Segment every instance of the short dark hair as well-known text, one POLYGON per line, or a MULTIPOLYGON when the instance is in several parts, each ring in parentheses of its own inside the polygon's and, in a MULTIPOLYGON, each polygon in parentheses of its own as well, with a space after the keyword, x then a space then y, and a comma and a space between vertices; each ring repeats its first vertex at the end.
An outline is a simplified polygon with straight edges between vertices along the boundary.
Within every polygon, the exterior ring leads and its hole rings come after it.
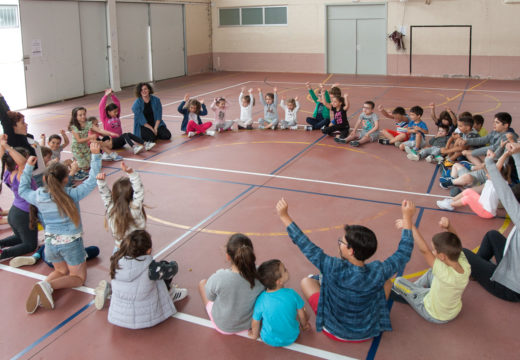
POLYGON ((468 112, 469 111, 465 111, 461 113, 460 112, 459 117, 471 117, 473 116, 472 113, 468 112))
POLYGON ((423 112, 423 108, 419 106, 413 106, 410 110, 410 112, 416 114, 418 116, 422 116, 424 111, 423 112))
POLYGON ((273 259, 264 262, 258 267, 257 271, 258 277, 260 281, 267 289, 272 290, 276 288, 276 281, 281 278, 280 265, 281 261, 277 259, 273 259))
POLYGON ((496 114, 495 113, 495 118, 499 121, 504 125, 506 125, 510 126, 512 121, 512 118, 510 114, 506 112, 500 112, 496 114))
POLYGON ((352 248, 354 252, 354 257, 359 260, 363 261, 369 258, 374 254, 377 249, 377 239, 373 231, 366 227, 361 225, 345 225, 344 229, 345 231, 345 236, 348 246, 352 248))
POLYGON ((434 235, 432 239, 433 244, 437 253, 441 253, 446 255, 451 261, 457 261, 459 257, 462 250, 462 246, 461 242, 459 238, 456 234, 449 232, 442 232, 434 235))
POLYGON ((400 106, 396 107, 392 112, 392 114, 397 115, 402 115, 402 116, 406 115, 406 112, 404 108, 400 106))
POLYGON ((149 91, 150 95, 154 93, 153 87, 148 83, 146 82, 141 82, 137 84, 134 90, 134 93, 137 98, 141 97, 141 90, 143 86, 147 86, 147 87, 149 91))
POLYGON ((43 146, 41 146, 41 153, 43 157, 45 157, 53 154, 52 150, 50 148, 43 146))
POLYGON ((367 101, 365 101, 364 104, 366 104, 370 105, 373 110, 375 107, 375 103, 373 101, 369 100, 367 101))
POLYGON ((450 127, 450 126, 442 124, 441 124, 437 126, 439 127, 437 128, 440 128, 444 129, 448 134, 450 127))
POLYGON ((49 143, 52 140, 56 139, 57 141, 58 139, 61 144, 62 138, 57 134, 53 134, 49 136, 48 141, 49 143))
POLYGON ((268 97, 274 100, 274 94, 269 92, 270 93, 266 93, 265 96, 266 97, 268 97))
POLYGON ((484 121, 485 120, 483 116, 479 114, 475 114, 477 115, 473 115, 472 120, 473 118, 474 124, 483 125, 484 121))
POLYGON ((470 117, 461 117, 458 121, 458 122, 462 123, 471 127, 473 127, 474 123, 474 118, 470 117))

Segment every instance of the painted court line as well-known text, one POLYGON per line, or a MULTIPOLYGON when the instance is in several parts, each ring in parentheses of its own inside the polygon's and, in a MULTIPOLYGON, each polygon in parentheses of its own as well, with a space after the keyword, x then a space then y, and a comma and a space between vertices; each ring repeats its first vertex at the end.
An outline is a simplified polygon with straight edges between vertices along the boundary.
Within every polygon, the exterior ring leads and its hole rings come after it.
POLYGON ((439 195, 424 193, 406 191, 359 185, 337 182, 316 179, 302 178, 279 175, 244 171, 209 167, 200 166, 156 161, 152 161, 130 158, 124 158, 125 161, 129 161, 161 165, 174 167, 187 168, 201 170, 247 175, 262 177, 266 177, 274 179, 280 179, 297 181, 315 183, 345 187, 349 187, 368 190, 396 193, 410 195, 422 196, 438 198, 446 198, 446 195, 439 195))
MULTIPOLYGON (((320 349, 295 343, 283 348, 290 350, 325 359, 352 360, 356 358, 350 357, 320 349)), ((88 307, 94 303, 91 301, 50 331, 43 335, 42 337, 13 357, 13 359, 18 359, 28 352, 44 340, 61 328, 88 308, 88 307)), ((178 312, 172 317, 204 327, 213 328, 211 321, 207 319, 198 317, 188 314, 178 312)), ((0 264, 0 269, 23 276, 40 280, 42 280, 46 277, 43 275, 24 270, 19 269, 0 264)), ((95 293, 93 288, 83 286, 73 289, 89 294, 94 295, 95 293)), ((246 335, 239 335, 247 338, 249 337, 246 335)))

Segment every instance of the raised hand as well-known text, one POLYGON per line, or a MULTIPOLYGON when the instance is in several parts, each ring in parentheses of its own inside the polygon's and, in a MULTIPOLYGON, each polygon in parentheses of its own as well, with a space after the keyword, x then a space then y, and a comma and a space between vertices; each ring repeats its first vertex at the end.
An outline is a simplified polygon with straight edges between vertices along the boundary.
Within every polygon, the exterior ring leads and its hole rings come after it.
POLYGON ((30 156, 27 160, 27 164, 32 165, 32 166, 36 165, 37 161, 37 157, 35 156, 30 156))
POLYGON ((97 174, 96 179, 99 180, 105 180, 106 174, 102 172, 101 172, 97 174))
POLYGON ((121 163, 121 167, 124 172, 129 173, 127 174, 133 173, 133 169, 131 167, 127 167, 127 166, 124 161, 122 162, 121 163))
POLYGON ((190 97, 188 93, 186 93, 184 97, 184 101, 187 102, 188 102, 188 101, 190 97))
POLYGON ((447 231, 450 225, 450 222, 448 218, 446 217, 441 217, 439 221, 439 226, 443 229, 447 231))
POLYGON ((384 110, 384 106, 381 104, 379 105, 378 106, 378 111, 382 112, 384 110))

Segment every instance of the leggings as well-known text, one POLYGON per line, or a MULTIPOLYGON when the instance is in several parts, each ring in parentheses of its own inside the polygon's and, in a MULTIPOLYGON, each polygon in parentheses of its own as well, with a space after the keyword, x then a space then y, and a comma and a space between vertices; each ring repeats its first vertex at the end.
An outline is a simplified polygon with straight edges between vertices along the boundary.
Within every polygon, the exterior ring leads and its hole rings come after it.
POLYGON ((212 125, 212 122, 207 122, 200 124, 198 124, 192 120, 190 120, 187 125, 187 131, 190 132, 194 132, 197 134, 202 134, 206 132, 212 125))
POLYGON ((312 126, 313 130, 318 130, 325 126, 328 126, 330 123, 330 119, 326 119, 320 114, 318 114, 316 118, 308 117, 306 118, 306 122, 310 125, 312 126))
POLYGON ((2 249, 3 251, 0 257, 1 259, 19 256, 27 253, 32 252, 36 249, 38 240, 37 239, 37 228, 33 230, 29 229, 29 213, 20 209, 15 206, 11 206, 8 216, 8 222, 12 229, 14 234, 4 239, 0 240, 0 248, 10 247, 6 249, 2 249))
POLYGON ((142 126, 141 129, 141 137, 144 141, 153 142, 158 139, 161 140, 170 140, 171 138, 171 133, 167 128, 166 126, 159 126, 157 131, 157 135, 154 134, 153 131, 146 127, 142 126))
POLYGON ((144 140, 131 133, 124 133, 120 136, 112 139, 112 149, 118 149, 123 148, 125 144, 127 144, 131 147, 135 146, 134 145, 134 141, 140 144, 144 144, 144 140))
POLYGON ((483 218, 488 219, 494 218, 494 215, 485 210, 480 202, 479 203, 480 196, 477 192, 472 189, 467 189, 462 192, 463 196, 461 200, 464 205, 468 205, 474 213, 483 218))
POLYGON ((350 128, 349 129, 349 124, 345 122, 345 123, 334 125, 328 126, 323 129, 322 132, 327 135, 332 136, 334 135, 334 132, 338 131, 340 132, 340 136, 341 138, 345 138, 348 136, 350 128))
POLYGON ((502 234, 495 230, 487 232, 482 241, 480 248, 476 254, 469 250, 464 248, 463 251, 471 266, 471 276, 486 290, 493 295, 504 300, 514 302, 520 302, 520 294, 491 279, 493 274, 503 257, 503 252, 505 247, 506 239, 502 234), (496 264, 490 261, 495 256, 496 264))

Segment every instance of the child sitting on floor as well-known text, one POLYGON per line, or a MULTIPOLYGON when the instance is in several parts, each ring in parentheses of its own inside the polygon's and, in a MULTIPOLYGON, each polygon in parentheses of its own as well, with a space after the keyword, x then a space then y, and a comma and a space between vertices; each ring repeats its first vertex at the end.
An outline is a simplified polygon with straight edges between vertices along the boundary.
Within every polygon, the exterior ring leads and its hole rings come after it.
POLYGON ((362 113, 356 123, 352 132, 348 137, 344 138, 338 135, 335 139, 336 142, 342 143, 346 143, 350 142, 350 145, 356 147, 360 145, 365 143, 377 141, 379 137, 379 119, 377 115, 373 111, 375 106, 374 102, 370 101, 365 101, 362 113), (358 129, 361 124, 362 128, 360 130, 358 129), (358 130, 360 131, 358 135, 358 130))
POLYGON ((405 148, 409 150, 408 151, 407 157, 409 160, 418 161, 421 159, 426 158, 426 162, 433 162, 435 157, 440 156, 441 148, 445 146, 448 140, 448 136, 449 126, 442 124, 439 125, 437 134, 433 137, 429 139, 428 144, 422 149, 417 152, 410 148, 405 148))
POLYGON ((203 123, 200 117, 208 114, 207 109, 204 103, 204 100, 190 99, 188 94, 186 94, 183 102, 179 105, 178 110, 179 113, 183 114, 183 121, 181 126, 184 126, 184 123, 187 123, 186 129, 188 137, 192 137, 196 135, 203 134, 214 136, 216 131, 211 130, 207 130, 212 126, 212 122, 207 122, 203 123))
POLYGON ((215 130, 219 132, 224 131, 231 130, 234 123, 232 120, 226 120, 227 101, 224 98, 220 97, 214 99, 210 107, 213 111, 215 115, 215 130))
POLYGON ((333 136, 336 131, 340 132, 339 136, 342 138, 346 138, 348 135, 350 130, 350 126, 348 121, 347 112, 350 106, 348 98, 348 94, 345 94, 344 97, 339 96, 332 96, 331 103, 327 103, 323 94, 321 100, 327 109, 332 110, 334 115, 332 125, 323 127, 322 132, 327 135, 333 136))
POLYGON ((475 131, 478 132, 479 136, 482 137, 486 136, 488 134, 487 130, 483 127, 484 122, 484 118, 482 115, 476 114, 477 115, 473 115, 474 124, 473 126, 475 131))
POLYGON ((410 135, 407 128, 410 121, 409 117, 406 113, 404 108, 399 106, 394 109, 391 114, 384 109, 383 105, 379 105, 378 109, 384 117, 395 120, 396 130, 388 129, 383 129, 381 132, 382 137, 379 141, 380 144, 387 145, 394 145, 398 147, 401 143, 407 141, 410 135))
POLYGON ((309 125, 306 126, 306 130, 318 130, 324 127, 329 125, 330 121, 330 111, 323 104, 319 99, 323 96, 321 95, 324 94, 325 102, 330 103, 331 99, 328 91, 324 89, 324 85, 320 84, 317 95, 311 87, 309 82, 307 81, 306 86, 312 99, 316 104, 312 117, 307 117, 306 121, 309 125))
POLYGON ((259 119, 259 129, 270 129, 275 130, 278 125, 278 115, 277 104, 278 100, 277 91, 277 87, 273 88, 273 93, 266 93, 265 98, 263 97, 262 92, 260 88, 258 88, 259 96, 261 102, 264 107, 264 117, 259 119))
MULTIPOLYGON (((444 217, 440 219, 439 225, 444 231, 433 236, 432 241, 434 249, 430 250, 426 242, 414 225, 412 229, 415 244, 431 268, 414 283, 402 277, 396 277, 392 290, 409 303, 416 312, 427 321, 439 324, 446 323, 455 318, 460 312, 462 308, 461 297, 468 283, 471 272, 471 268, 466 257, 462 251, 462 244, 449 220, 444 217)), ((401 219, 396 221, 396 228, 402 228, 403 224, 401 219)))
POLYGON ((300 105, 298 101, 298 97, 292 98, 287 101, 287 105, 285 102, 285 96, 282 96, 282 99, 280 103, 281 108, 285 111, 285 118, 280 123, 280 129, 284 130, 288 128, 292 130, 297 130, 298 127, 297 122, 297 115, 299 108, 300 110, 300 105))
POLYGON ((255 302, 257 297, 264 289, 257 277, 256 262, 252 241, 243 234, 235 233, 229 239, 226 246, 226 258, 231 264, 231 268, 219 270, 207 279, 201 280, 199 284, 199 292, 208 315, 216 330, 220 333, 226 335, 232 335, 243 331, 247 331, 250 327, 255 302))
POLYGON ((321 272, 321 281, 313 278, 304 278, 301 283, 303 293, 316 314, 316 329, 333 340, 345 342, 358 342, 370 340, 384 331, 391 330, 389 311, 385 299, 391 290, 391 284, 388 280, 397 272, 403 268, 409 260, 413 249, 412 228, 412 218, 415 212, 415 205, 405 199, 402 204, 402 211, 404 222, 401 239, 397 251, 384 261, 365 262, 376 252, 377 242, 375 234, 368 228, 358 225, 345 225, 345 234, 339 237, 338 243, 341 259, 324 254, 323 250, 310 241, 288 214, 288 203, 282 198, 276 206, 279 217, 287 229, 289 236, 302 252, 321 272))
POLYGON ((415 106, 410 109, 410 116, 409 114, 411 120, 408 125, 408 132, 410 136, 409 140, 400 144, 399 147, 400 150, 405 151, 407 147, 417 151, 424 146, 425 135, 428 134, 428 128, 425 122, 421 120, 423 113, 423 109, 419 106, 415 106))
MULTIPOLYGON (((462 156, 462 151, 466 150, 470 147, 466 145, 460 140, 465 140, 470 138, 474 138, 479 136, 477 132, 473 128, 473 119, 470 117, 462 117, 457 122, 458 126, 457 129, 448 140, 445 146, 441 148, 440 152, 441 156, 446 156, 446 161, 445 166, 452 166, 459 157, 462 156)), ((438 162, 444 159, 439 157, 438 162)))
MULTIPOLYGON (((61 138, 59 134, 54 134, 49 136, 47 144, 52 151, 52 155, 51 160, 57 159, 57 161, 61 161, 61 153, 64 149, 64 148, 68 146, 70 142, 69 139, 64 130, 60 130, 61 138), (65 143, 61 146, 62 137, 65 143)), ((41 147, 45 146, 45 134, 41 134, 41 147)))
POLYGON ((240 118, 237 124, 238 130, 245 130, 243 129, 252 130, 253 128, 253 119, 252 115, 253 107, 255 103, 254 99, 253 90, 254 89, 250 88, 247 95, 244 95, 245 91, 245 87, 243 87, 239 96, 239 102, 241 110, 240 114, 240 118))
POLYGON ((294 342, 298 337, 301 329, 306 330, 310 329, 310 325, 308 321, 308 317, 305 311, 303 300, 297 292, 289 288, 284 288, 284 284, 289 280, 289 274, 283 263, 280 260, 274 259, 265 262, 260 265, 258 269, 258 278, 267 289, 260 294, 256 300, 251 327, 248 334, 251 338, 256 339, 260 336, 265 343, 272 346, 287 346, 294 342))
POLYGON ((171 281, 178 271, 177 262, 155 261, 151 255, 152 245, 150 234, 144 230, 135 230, 123 242, 119 250, 111 257, 110 274, 112 281, 112 295, 108 315, 108 321, 115 325, 131 329, 139 329, 151 327, 160 323, 169 318, 177 312, 173 303, 185 298, 188 294, 188 290, 171 286, 171 281))
POLYGON ((434 123, 438 127, 444 125, 448 127, 448 136, 451 136, 457 128, 457 117, 451 109, 447 107, 446 110, 442 111, 439 115, 439 117, 436 116, 435 107, 435 103, 431 102, 430 105, 431 113, 431 117, 434 123))

